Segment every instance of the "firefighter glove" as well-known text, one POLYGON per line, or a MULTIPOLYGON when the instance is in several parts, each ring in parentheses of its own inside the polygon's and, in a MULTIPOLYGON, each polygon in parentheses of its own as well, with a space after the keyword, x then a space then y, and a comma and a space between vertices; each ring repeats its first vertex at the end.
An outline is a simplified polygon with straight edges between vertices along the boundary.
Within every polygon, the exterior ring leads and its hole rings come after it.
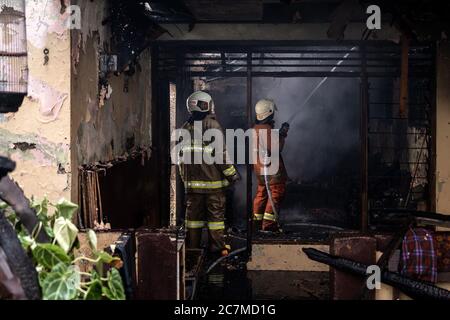
POLYGON ((289 123, 286 122, 282 124, 280 131, 280 135, 284 137, 286 137, 290 127, 289 123))
POLYGON ((229 177, 227 177, 230 183, 232 183, 232 184, 240 180, 241 178, 241 177, 238 171, 236 169, 236 173, 233 175, 229 177))

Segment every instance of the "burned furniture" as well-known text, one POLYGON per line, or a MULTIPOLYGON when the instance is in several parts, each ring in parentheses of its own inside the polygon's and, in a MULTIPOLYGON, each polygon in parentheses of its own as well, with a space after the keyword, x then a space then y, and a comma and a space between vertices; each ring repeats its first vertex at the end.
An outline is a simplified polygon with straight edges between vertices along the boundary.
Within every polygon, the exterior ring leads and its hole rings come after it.
POLYGON ((144 300, 185 300, 185 251, 184 236, 178 229, 150 229, 143 228, 136 230, 137 268, 137 299, 144 300))
MULTIPOLYGON (((397 232, 390 236, 384 239, 383 249, 380 249, 383 253, 376 262, 374 255, 376 251, 377 236, 369 234, 358 236, 359 240, 366 238, 375 245, 369 246, 354 246, 361 250, 365 250, 365 254, 373 258, 365 261, 363 260, 357 252, 353 252, 351 244, 340 246, 336 249, 343 248, 343 250, 332 250, 331 254, 312 248, 304 248, 303 250, 308 257, 314 261, 326 264, 332 267, 332 272, 342 272, 352 275, 360 276, 359 285, 357 280, 350 278, 350 281, 346 281, 344 291, 349 290, 351 295, 336 295, 337 298, 349 299, 368 298, 367 294, 369 294, 365 282, 368 275, 367 271, 369 266, 379 266, 381 273, 381 281, 387 284, 399 289, 412 298, 417 299, 433 299, 450 300, 450 292, 440 288, 431 283, 410 278, 388 269, 388 264, 394 253, 400 246, 407 231, 415 225, 436 226, 449 226, 450 222, 450 217, 445 215, 431 212, 423 212, 404 209, 385 209, 378 218, 378 222, 382 221, 396 226, 397 232), (354 288, 348 286, 349 282, 355 284, 354 288)), ((341 236, 337 235, 335 240, 346 243, 348 240, 341 236)), ((331 287, 335 288, 338 284, 333 281, 331 287)), ((344 287, 344 281, 339 284, 344 287)))
MULTIPOLYGON (((346 258, 353 258, 353 260, 369 265, 372 265, 376 263, 377 240, 373 237, 362 235, 357 233, 344 235, 338 233, 332 236, 330 248, 330 255, 346 258)), ((335 268, 331 268, 330 273, 330 288, 332 299, 339 300, 354 300, 360 298, 360 289, 365 284, 365 280, 348 273, 343 272, 335 268)), ((302 249, 305 253, 307 249, 302 249)))
POLYGON ((153 187, 145 182, 151 180, 153 161, 150 156, 150 150, 144 149, 135 149, 125 156, 115 159, 111 161, 80 166, 78 173, 79 184, 78 201, 80 208, 78 215, 78 223, 81 228, 104 229, 120 229, 137 228, 144 225, 153 227, 160 226, 162 218, 158 214, 158 207, 153 187), (136 185, 132 188, 127 186, 127 181, 134 181, 136 185))

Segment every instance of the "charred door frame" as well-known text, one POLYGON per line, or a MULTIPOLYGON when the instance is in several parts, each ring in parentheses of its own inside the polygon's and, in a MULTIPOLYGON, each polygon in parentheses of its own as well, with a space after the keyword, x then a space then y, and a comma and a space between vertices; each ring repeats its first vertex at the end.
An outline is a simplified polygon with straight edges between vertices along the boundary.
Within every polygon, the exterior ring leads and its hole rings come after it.
MULTIPOLYGON (((177 85, 177 110, 179 103, 184 103, 185 85, 187 79, 195 77, 236 77, 245 78, 247 82, 247 98, 246 113, 249 128, 253 120, 252 101, 252 77, 330 77, 339 78, 348 77, 361 79, 361 119, 360 123, 361 139, 361 230, 366 231, 369 223, 368 212, 368 132, 369 78, 395 78, 400 76, 400 61, 392 63, 401 55, 395 51, 400 48, 397 44, 386 41, 302 41, 172 41, 168 41, 156 41, 152 44, 154 48, 152 57, 153 73, 152 83, 175 81, 177 85), (306 57, 305 61, 314 61, 307 64, 284 64, 280 65, 260 64, 254 64, 255 60, 264 59, 264 52, 274 52, 286 54, 329 54, 333 56, 310 58, 306 57), (197 59, 191 57, 203 52, 214 53, 220 53, 220 58, 198 57, 199 60, 210 61, 215 60, 219 61, 217 70, 197 70, 207 64, 186 63, 197 59), (313 64, 318 61, 342 61, 342 54, 351 52, 355 48, 359 49, 355 53, 356 57, 350 57, 344 60, 357 63, 340 66, 341 71, 323 71, 324 66, 328 69, 334 65, 313 64), (223 58, 227 52, 244 54, 233 60, 242 60, 246 64, 237 64, 241 68, 232 69, 223 58), (297 68, 305 68, 305 70, 271 71, 272 67, 297 68), (317 47, 322 49, 306 50, 311 47, 317 47), (384 54, 384 59, 373 55, 384 54), (325 50, 336 47, 341 49, 337 50, 325 50), (263 57, 253 57, 258 54, 263 57)), ((252 201, 252 192, 251 165, 247 165, 247 194, 248 246, 251 251, 252 201)), ((434 56, 431 64, 411 69, 410 77, 434 77, 434 56)), ((415 50, 422 45, 428 47, 435 44, 423 44, 411 45, 412 62, 414 59, 415 50)), ((168 195, 168 188, 162 183, 162 188, 168 195)), ((155 114, 160 114, 159 108, 155 106, 154 110, 155 114)), ((431 144, 430 154, 434 154, 434 148, 431 144)), ((430 168, 435 167, 431 158, 430 168)), ((280 58, 281 62, 289 58, 280 58)), ((170 158, 162 156, 168 160, 170 166, 170 158)))
POLYGON ((159 53, 157 48, 153 47, 151 51, 151 72, 152 94, 152 156, 153 172, 155 177, 167 177, 165 178, 156 180, 154 186, 155 194, 149 196, 155 200, 154 209, 156 212, 160 212, 160 226, 168 226, 170 219, 169 209, 170 203, 170 127, 170 111, 169 89, 170 79, 161 80, 158 74, 157 64, 159 53))

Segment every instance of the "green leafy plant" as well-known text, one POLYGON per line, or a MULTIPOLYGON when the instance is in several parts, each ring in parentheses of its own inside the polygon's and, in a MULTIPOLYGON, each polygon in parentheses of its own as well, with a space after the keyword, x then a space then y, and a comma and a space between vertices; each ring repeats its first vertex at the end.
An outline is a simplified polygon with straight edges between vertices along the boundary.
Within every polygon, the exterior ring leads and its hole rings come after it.
POLYGON ((114 300, 125 300, 125 295, 122 280, 117 268, 121 266, 120 259, 111 255, 104 251, 97 248, 97 237, 93 230, 87 230, 88 243, 93 253, 93 256, 76 255, 75 251, 79 248, 78 229, 72 222, 72 218, 78 207, 69 201, 62 199, 55 204, 50 203, 46 198, 39 202, 33 200, 31 206, 36 212, 39 222, 32 234, 28 233, 20 223, 12 209, 0 202, 0 208, 5 210, 7 217, 14 227, 23 247, 33 259, 39 275, 39 282, 42 289, 43 300, 72 300, 76 299, 93 300, 109 299, 114 300), (38 243, 35 238, 43 229, 50 239, 50 243, 38 243), (90 271, 84 272, 80 270, 80 264, 88 265, 90 271), (54 208, 53 212, 49 212, 50 208, 54 208))

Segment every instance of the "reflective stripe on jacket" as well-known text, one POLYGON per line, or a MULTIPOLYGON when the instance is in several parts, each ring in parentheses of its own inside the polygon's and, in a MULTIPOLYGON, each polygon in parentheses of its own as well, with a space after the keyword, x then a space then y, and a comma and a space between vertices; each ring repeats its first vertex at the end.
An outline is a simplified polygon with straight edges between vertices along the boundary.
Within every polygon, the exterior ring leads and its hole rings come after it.
MULTIPOLYGON (((238 173, 234 165, 226 162, 227 158, 228 159, 225 146, 225 135, 223 135, 223 150, 218 150, 208 145, 211 141, 200 141, 194 140, 194 122, 187 122, 181 128, 190 131, 191 139, 190 144, 182 146, 181 152, 190 154, 193 161, 195 153, 201 153, 207 155, 214 155, 218 152, 222 153, 223 164, 217 163, 208 164, 203 162, 203 156, 201 159, 203 163, 194 163, 192 160, 190 164, 181 162, 179 165, 180 173, 185 189, 185 193, 210 193, 217 192, 222 190, 230 185, 229 179, 231 179, 238 173)), ((209 129, 216 129, 223 133, 223 131, 220 125, 213 115, 207 115, 203 120, 199 120, 202 124, 202 134, 209 129)))

